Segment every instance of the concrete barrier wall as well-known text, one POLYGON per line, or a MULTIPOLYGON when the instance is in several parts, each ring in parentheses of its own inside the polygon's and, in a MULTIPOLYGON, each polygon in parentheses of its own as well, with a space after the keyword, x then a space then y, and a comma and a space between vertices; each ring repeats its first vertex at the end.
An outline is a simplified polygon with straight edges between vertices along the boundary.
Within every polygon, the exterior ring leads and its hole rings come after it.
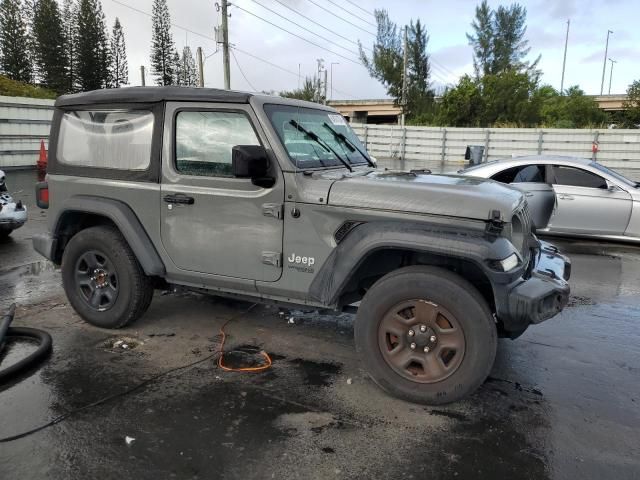
POLYGON ((38 158, 41 140, 44 140, 47 147, 51 122, 53 114, 53 100, 48 100, 0 96, 0 169, 5 168, 35 167, 38 158))
MULTIPOLYGON (((409 127, 351 124, 367 147, 368 151, 378 159, 381 166, 396 169, 429 168, 434 171, 447 171, 461 168, 466 165, 464 156, 467 145, 481 145, 485 147, 485 160, 533 154, 555 154, 594 158, 609 167, 640 177, 640 130, 571 129, 461 128, 409 127), (591 148, 596 141, 599 151, 594 155, 591 148)), ((28 98, 0 96, 0 168, 31 167, 37 163, 41 139, 48 147, 48 140, 54 101, 28 98)))
POLYGON ((397 169, 429 168, 433 171, 447 171, 466 166, 464 156, 467 145, 480 145, 485 147, 484 160, 489 161, 507 157, 539 154, 575 156, 586 158, 593 158, 607 166, 625 172, 633 172, 640 176, 640 130, 575 129, 462 128, 404 127, 385 125, 365 125, 353 123, 352 127, 366 145, 369 152, 378 159, 380 166, 397 169), (595 141, 598 146, 598 152, 594 154, 591 149, 595 141))

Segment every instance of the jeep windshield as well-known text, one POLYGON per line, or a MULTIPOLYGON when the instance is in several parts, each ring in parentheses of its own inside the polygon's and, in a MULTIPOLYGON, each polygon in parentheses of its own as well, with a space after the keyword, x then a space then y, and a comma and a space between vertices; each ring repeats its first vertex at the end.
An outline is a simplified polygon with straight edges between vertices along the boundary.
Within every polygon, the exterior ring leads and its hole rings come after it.
POLYGON ((293 164, 300 170, 327 167, 344 167, 339 157, 347 161, 349 165, 368 165, 368 160, 363 154, 366 150, 356 135, 343 117, 336 113, 318 109, 276 104, 269 104, 264 106, 265 111, 293 164), (316 137, 311 137, 304 132, 305 130, 316 137), (340 138, 336 133, 343 135, 346 141, 340 138), (296 124, 303 128, 296 128, 296 124), (323 144, 330 148, 323 148, 323 144))

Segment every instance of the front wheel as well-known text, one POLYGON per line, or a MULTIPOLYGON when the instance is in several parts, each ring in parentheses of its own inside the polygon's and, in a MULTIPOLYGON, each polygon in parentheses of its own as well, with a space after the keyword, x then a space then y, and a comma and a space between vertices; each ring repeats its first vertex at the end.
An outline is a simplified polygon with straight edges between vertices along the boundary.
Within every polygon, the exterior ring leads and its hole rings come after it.
POLYGON ((354 330, 356 347, 369 374, 376 383, 392 395, 412 402, 435 405, 456 401, 470 394, 483 383, 493 366, 497 345, 497 333, 492 314, 486 302, 475 288, 464 279, 446 270, 424 266, 412 266, 397 270, 380 279, 366 294, 359 307, 354 330))

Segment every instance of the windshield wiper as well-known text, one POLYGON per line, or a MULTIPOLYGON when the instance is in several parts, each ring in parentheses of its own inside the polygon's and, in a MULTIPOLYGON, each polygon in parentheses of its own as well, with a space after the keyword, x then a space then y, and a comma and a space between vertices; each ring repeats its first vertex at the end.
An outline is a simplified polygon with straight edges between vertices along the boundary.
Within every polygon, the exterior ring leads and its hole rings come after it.
POLYGON ((333 134, 335 138, 340 140, 348 147, 350 151, 357 151, 367 162, 371 167, 376 168, 376 166, 369 156, 364 152, 356 145, 351 141, 343 134, 337 131, 325 122, 322 125, 326 128, 333 134))
POLYGON ((330 146, 320 138, 317 134, 312 131, 308 130, 302 126, 295 120, 290 120, 290 124, 299 131, 303 133, 317 143, 326 150, 330 152, 351 172, 353 172, 353 168, 351 166, 348 161, 343 158, 330 146))

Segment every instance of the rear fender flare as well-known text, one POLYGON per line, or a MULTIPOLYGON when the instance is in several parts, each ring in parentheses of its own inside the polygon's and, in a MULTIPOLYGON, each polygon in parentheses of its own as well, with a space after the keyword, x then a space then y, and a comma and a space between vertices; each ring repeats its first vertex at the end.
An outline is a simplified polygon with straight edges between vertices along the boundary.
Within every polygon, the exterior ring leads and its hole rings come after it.
POLYGON ((165 266, 156 249, 139 219, 128 205, 120 201, 102 197, 83 195, 79 195, 67 199, 62 206, 55 222, 54 236, 58 237, 63 227, 63 219, 66 214, 72 213, 91 214, 107 218, 112 221, 119 230, 129 245, 147 276, 164 276, 166 271, 165 266))

